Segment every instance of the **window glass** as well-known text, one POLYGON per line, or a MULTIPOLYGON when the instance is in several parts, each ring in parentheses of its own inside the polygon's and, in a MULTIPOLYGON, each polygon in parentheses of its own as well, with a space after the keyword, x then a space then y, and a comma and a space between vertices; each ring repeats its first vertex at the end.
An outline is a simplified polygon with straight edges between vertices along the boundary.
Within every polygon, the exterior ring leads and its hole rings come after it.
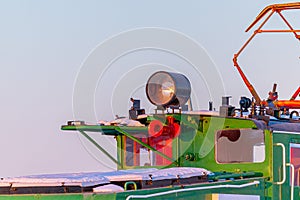
POLYGON ((216 147, 215 155, 217 162, 222 163, 238 163, 251 162, 249 163, 263 162, 265 159, 265 153, 264 134, 263 130, 251 129, 228 129, 224 130, 217 131, 215 139, 216 147))
MULTIPOLYGON (((294 166, 294 184, 295 186, 299 186, 300 184, 300 179, 299 175, 300 169, 300 144, 292 143, 290 143, 290 161, 294 166)), ((291 175, 292 177, 292 174, 291 175)))
MULTIPOLYGON (((134 141, 127 137, 124 138, 126 138, 125 143, 125 164, 128 166, 165 166, 171 164, 171 161, 146 148, 134 141)), ((171 158, 172 158, 172 144, 170 143, 157 143, 151 146, 156 149, 161 153, 162 153, 171 158)), ((148 141, 144 138, 140 140, 144 142, 145 144, 148 141)))
POLYGON ((140 161, 139 166, 153 166, 155 162, 154 158, 156 157, 153 156, 153 152, 152 151, 145 148, 141 148, 140 151, 139 157, 140 155, 140 161))

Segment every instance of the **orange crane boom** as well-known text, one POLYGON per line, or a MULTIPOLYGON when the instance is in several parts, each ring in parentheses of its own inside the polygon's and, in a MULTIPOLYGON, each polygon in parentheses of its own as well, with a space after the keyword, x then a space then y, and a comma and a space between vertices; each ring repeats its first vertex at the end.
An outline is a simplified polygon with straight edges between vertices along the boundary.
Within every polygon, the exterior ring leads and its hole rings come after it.
MULTIPOLYGON (((253 86, 247 78, 238 63, 238 57, 243 51, 246 47, 258 33, 271 32, 275 33, 282 32, 284 33, 289 32, 294 34, 296 38, 300 41, 300 30, 295 30, 282 14, 281 12, 285 10, 300 9, 300 2, 295 3, 275 4, 265 7, 256 18, 245 31, 248 32, 252 28, 260 21, 265 17, 265 18, 258 27, 240 49, 234 56, 233 61, 234 65, 237 69, 242 79, 255 100, 255 105, 265 105, 266 103, 264 100, 263 102, 253 86), (262 28, 271 17, 275 13, 277 13, 287 26, 289 28, 286 30, 263 30, 262 28)), ((279 100, 273 103, 279 108, 289 108, 300 109, 300 101, 294 99, 299 95, 300 91, 300 86, 290 100, 279 100)))

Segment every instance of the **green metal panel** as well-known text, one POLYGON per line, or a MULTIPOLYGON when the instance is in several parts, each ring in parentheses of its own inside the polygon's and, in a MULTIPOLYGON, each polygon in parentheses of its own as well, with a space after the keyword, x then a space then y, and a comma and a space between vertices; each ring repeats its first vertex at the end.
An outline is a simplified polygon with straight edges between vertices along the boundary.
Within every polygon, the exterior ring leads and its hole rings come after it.
POLYGON ((169 200, 176 199, 188 200, 195 199, 208 199, 213 194, 223 193, 224 194, 235 194, 256 195, 264 197, 265 180, 261 178, 262 179, 240 180, 232 181, 228 181, 220 183, 221 182, 204 183, 186 186, 177 186, 166 188, 160 188, 145 190, 140 190, 128 192, 118 193, 117 195, 117 199, 124 199, 130 195, 134 196, 135 195, 153 195, 147 199, 171 199, 169 200), (254 182, 254 181, 258 181, 258 184, 246 187, 240 188, 231 188, 227 186, 234 185, 238 186, 239 185, 246 184, 254 182), (172 192, 169 195, 168 192, 172 192))
MULTIPOLYGON (((162 199, 180 199, 184 200, 201 199, 210 199, 211 194, 232 194, 255 195, 264 197, 265 180, 262 178, 255 178, 253 179, 249 179, 229 181, 217 182, 194 184, 194 185, 165 187, 152 189, 138 190, 132 190, 127 192, 123 192, 114 194, 100 194, 94 193, 72 194, 53 194, 19 195, 0 195, 0 200, 35 200, 39 199, 42 200, 48 200, 52 199, 59 200, 99 200, 124 199, 124 200, 130 196, 141 195, 143 196, 148 195, 152 195, 151 199, 155 200, 162 199), (245 184, 252 184, 249 186, 241 187, 238 187, 245 184), (258 182, 253 185, 254 182, 258 182)), ((131 198, 134 199, 139 199, 137 198, 131 198)))
POLYGON ((257 128, 254 122, 250 120, 237 119, 229 118, 209 117, 205 117, 195 116, 189 116, 192 121, 200 121, 199 126, 204 125, 197 129, 197 133, 194 129, 185 130, 185 132, 181 134, 180 139, 180 146, 179 150, 182 155, 180 166, 202 167, 214 171, 242 172, 245 171, 258 171, 263 173, 266 178, 271 176, 272 169, 271 165, 272 161, 272 145, 271 134, 269 130, 265 130, 265 138, 266 154, 265 161, 260 163, 224 163, 220 164, 216 162, 215 157, 215 150, 214 146, 215 140, 215 133, 219 130, 225 129, 242 128, 257 128), (196 158, 194 161, 191 161, 184 159, 185 155, 189 153, 194 153, 196 158), (213 120, 215 125, 211 126, 211 121, 213 120))
POLYGON ((122 137, 123 136, 119 135, 117 137, 116 135, 117 145, 117 158, 119 163, 120 163, 122 164, 118 166, 118 169, 123 169, 124 167, 124 163, 122 162, 124 159, 123 146, 122 137))
MULTIPOLYGON (((173 140, 173 155, 171 159, 180 161, 179 166, 194 167, 202 167, 214 171, 225 171, 232 172, 255 171, 263 173, 264 177, 269 177, 272 181, 272 137, 270 131, 265 130, 265 146, 266 154, 265 161, 260 163, 224 163, 220 164, 215 161, 215 135, 218 130, 227 129, 243 129, 241 128, 257 129, 256 125, 252 120, 232 118, 215 117, 209 116, 178 114, 171 115, 181 124, 181 133, 179 137, 173 140), (194 159, 186 159, 190 156, 194 159)), ((147 137, 147 127, 126 127, 104 126, 106 127, 98 126, 63 126, 62 130, 73 130, 102 132, 109 135, 111 135, 113 131, 117 138, 118 158, 121 163, 119 169, 124 168, 133 168, 129 167, 124 164, 124 152, 123 145, 125 141, 123 140, 121 135, 125 135, 130 138, 140 143, 144 146, 153 150, 152 147, 138 140, 135 136, 137 134, 143 134, 147 137)), ((167 115, 155 115, 154 119, 162 120, 163 124, 167 115)))
POLYGON ((61 127, 61 130, 72 131, 82 131, 95 132, 99 132, 105 135, 111 135, 113 136, 121 134, 116 128, 120 128, 124 131, 128 132, 132 134, 138 133, 142 133, 146 134, 148 132, 148 128, 146 127, 133 127, 121 126, 123 127, 115 126, 109 126, 91 125, 80 125, 76 126, 70 125, 66 125, 61 127))

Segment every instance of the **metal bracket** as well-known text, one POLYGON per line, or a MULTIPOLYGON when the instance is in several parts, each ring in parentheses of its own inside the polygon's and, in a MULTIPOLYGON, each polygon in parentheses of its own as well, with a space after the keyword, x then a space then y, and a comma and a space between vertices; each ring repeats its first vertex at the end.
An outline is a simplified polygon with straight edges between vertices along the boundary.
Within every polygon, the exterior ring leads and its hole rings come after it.
POLYGON ((92 138, 84 131, 80 130, 78 131, 93 144, 97 147, 96 148, 106 155, 111 160, 119 166, 121 166, 121 163, 119 162, 112 156, 103 148, 92 138))

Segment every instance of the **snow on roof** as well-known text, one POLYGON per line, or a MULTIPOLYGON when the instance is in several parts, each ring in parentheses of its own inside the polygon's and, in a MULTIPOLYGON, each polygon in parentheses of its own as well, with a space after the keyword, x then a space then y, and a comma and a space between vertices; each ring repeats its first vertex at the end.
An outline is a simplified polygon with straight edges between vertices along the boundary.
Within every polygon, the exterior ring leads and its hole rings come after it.
POLYGON ((142 127, 146 125, 142 124, 138 121, 129 119, 130 118, 119 118, 117 119, 116 119, 112 121, 109 121, 111 122, 101 120, 97 123, 98 125, 107 126, 115 125, 116 126, 127 126, 138 127, 142 127))
POLYGON ((188 178, 198 176, 202 176, 210 174, 211 172, 205 169, 201 168, 183 167, 175 167, 173 168, 168 168, 156 171, 151 173, 151 179, 154 180, 174 179, 181 178, 188 178))
MULTIPOLYGON (((155 168, 145 168, 143 169, 137 169, 121 170, 110 172, 105 173, 104 176, 110 180, 111 181, 125 181, 132 180, 130 181, 139 180, 144 180, 145 174, 153 173, 154 172, 159 170, 155 168)), ((150 180, 149 176, 146 180, 150 180)))
POLYGON ((270 126, 272 130, 277 131, 281 131, 294 132, 299 133, 300 131, 300 123, 290 123, 286 122, 284 123, 276 122, 278 123, 274 122, 271 124, 270 122, 270 126))
POLYGON ((197 176, 201 176, 206 175, 212 173, 207 170, 202 168, 182 167, 175 167, 173 168, 159 169, 153 168, 137 169, 125 170, 121 170, 109 172, 100 172, 78 173, 55 174, 41 175, 24 176, 12 178, 2 178, 0 181, 0 186, 5 186, 22 187, 51 186, 79 186, 84 187, 108 184, 112 182, 124 181, 145 180, 161 180, 183 178, 187 178, 197 176))
POLYGON ((0 185, 3 184, 7 183, 11 184, 16 187, 35 186, 60 186, 65 185, 69 186, 74 185, 85 187, 90 186, 110 183, 109 179, 108 179, 100 173, 94 172, 96 173, 76 173, 54 174, 36 175, 28 176, 24 176, 9 178, 2 178, 0 181, 0 185))
POLYGON ((124 190, 124 188, 117 185, 112 184, 108 184, 108 185, 101 186, 94 188, 93 187, 93 192, 98 193, 112 193, 123 192, 124 190))

